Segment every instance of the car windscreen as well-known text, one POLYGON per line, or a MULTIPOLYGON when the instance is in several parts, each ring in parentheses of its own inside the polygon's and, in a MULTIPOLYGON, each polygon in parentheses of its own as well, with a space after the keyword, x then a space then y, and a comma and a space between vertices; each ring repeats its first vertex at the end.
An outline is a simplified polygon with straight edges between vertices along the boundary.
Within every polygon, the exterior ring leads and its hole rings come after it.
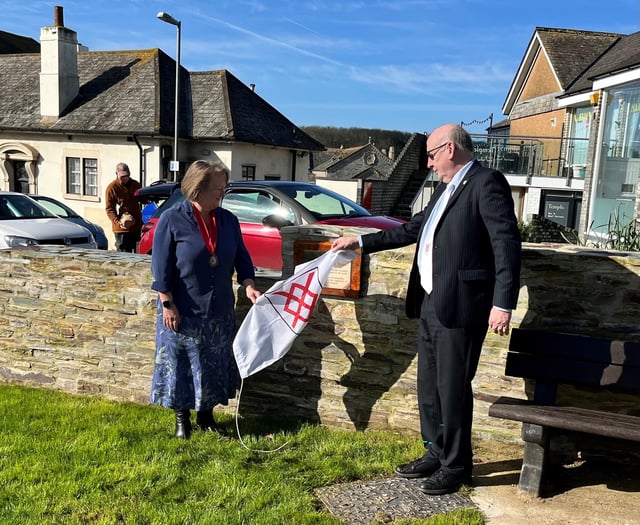
POLYGON ((350 200, 321 187, 316 186, 312 187, 297 188, 294 186, 286 193, 300 205, 306 209, 318 220, 324 220, 332 218, 351 217, 370 216, 370 213, 364 208, 350 200))
POLYGON ((56 215, 60 217, 67 218, 75 218, 80 217, 77 213, 70 208, 65 206, 61 203, 55 202, 50 200, 37 197, 33 197, 40 205, 56 215))
POLYGON ((28 219, 55 218, 57 216, 46 209, 30 198, 25 195, 15 194, 5 194, 0 196, 0 219, 4 220, 11 219, 28 219))
POLYGON ((272 215, 276 215, 292 225, 295 223, 295 213, 290 207, 285 205, 276 197, 265 191, 255 190, 236 190, 235 189, 226 193, 222 202, 222 207, 233 213, 241 223, 263 224, 265 218, 272 215))

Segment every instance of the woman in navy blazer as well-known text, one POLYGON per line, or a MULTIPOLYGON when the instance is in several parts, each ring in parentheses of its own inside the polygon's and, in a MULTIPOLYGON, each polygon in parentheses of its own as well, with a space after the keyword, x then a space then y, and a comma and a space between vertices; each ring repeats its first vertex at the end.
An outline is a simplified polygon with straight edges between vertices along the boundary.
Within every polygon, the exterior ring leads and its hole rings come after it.
POLYGON ((516 307, 519 290, 521 243, 509 184, 500 172, 482 167, 473 157, 473 145, 470 135, 457 124, 447 124, 436 129, 427 139, 428 164, 441 181, 425 209, 401 227, 357 237, 342 237, 333 243, 333 250, 361 247, 364 254, 417 243, 406 296, 406 310, 409 317, 419 319, 417 387, 421 432, 426 451, 422 457, 395 468, 397 475, 408 478, 426 478, 418 487, 425 493, 435 495, 450 493, 471 482, 472 464, 471 432, 473 412, 472 380, 475 375, 483 342, 489 329, 500 335, 508 335, 512 309, 516 307))
POLYGON ((239 283, 245 287, 247 297, 254 303, 260 293, 255 289, 253 264, 243 241, 238 220, 231 212, 220 207, 229 175, 227 168, 220 162, 197 160, 190 166, 181 183, 181 188, 186 200, 162 214, 155 231, 152 254, 153 289, 158 292, 155 365, 150 401, 174 410, 176 419, 175 437, 186 439, 191 435, 190 409, 196 409, 196 423, 204 431, 218 431, 212 411, 217 404, 227 404, 235 395, 240 378, 232 351, 232 342, 236 326, 232 280, 235 271, 239 283))

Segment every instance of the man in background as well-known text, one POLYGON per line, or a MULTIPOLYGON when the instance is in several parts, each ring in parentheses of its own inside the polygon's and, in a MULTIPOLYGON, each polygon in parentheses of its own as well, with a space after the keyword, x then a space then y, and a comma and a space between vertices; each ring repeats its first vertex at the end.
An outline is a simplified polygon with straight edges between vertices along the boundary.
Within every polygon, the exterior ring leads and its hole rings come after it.
POLYGON ((129 168, 126 163, 119 163, 116 167, 116 177, 108 186, 105 193, 105 206, 106 212, 112 224, 112 228, 115 238, 116 251, 135 253, 137 244, 140 240, 142 224, 142 216, 139 201, 134 192, 141 187, 139 182, 131 178, 129 168))

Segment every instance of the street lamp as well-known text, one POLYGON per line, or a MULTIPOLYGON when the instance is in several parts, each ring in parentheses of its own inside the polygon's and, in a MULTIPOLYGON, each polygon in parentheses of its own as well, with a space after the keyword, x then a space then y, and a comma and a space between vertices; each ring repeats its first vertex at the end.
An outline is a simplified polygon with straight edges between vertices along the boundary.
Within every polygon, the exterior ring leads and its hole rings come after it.
POLYGON ((178 148, 178 131, 179 109, 179 84, 180 62, 181 36, 181 22, 165 12, 159 12, 156 17, 166 23, 176 26, 177 30, 176 72, 175 73, 175 97, 174 136, 173 159, 171 162, 170 169, 174 174, 174 180, 177 181, 179 173, 178 148))

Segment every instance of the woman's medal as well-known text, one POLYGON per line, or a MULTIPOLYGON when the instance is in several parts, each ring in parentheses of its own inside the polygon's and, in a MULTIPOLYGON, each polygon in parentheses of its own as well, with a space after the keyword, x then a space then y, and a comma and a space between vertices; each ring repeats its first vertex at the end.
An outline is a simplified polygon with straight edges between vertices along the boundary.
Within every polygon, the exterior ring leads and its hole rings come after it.
POLYGON ((215 210, 211 210, 208 215, 211 222, 211 229, 208 228, 204 218, 197 207, 192 203, 193 208, 196 219, 197 225, 206 247, 210 255, 208 259, 208 264, 211 268, 215 268, 218 264, 218 256, 215 254, 217 242, 217 223, 215 214, 215 210))

